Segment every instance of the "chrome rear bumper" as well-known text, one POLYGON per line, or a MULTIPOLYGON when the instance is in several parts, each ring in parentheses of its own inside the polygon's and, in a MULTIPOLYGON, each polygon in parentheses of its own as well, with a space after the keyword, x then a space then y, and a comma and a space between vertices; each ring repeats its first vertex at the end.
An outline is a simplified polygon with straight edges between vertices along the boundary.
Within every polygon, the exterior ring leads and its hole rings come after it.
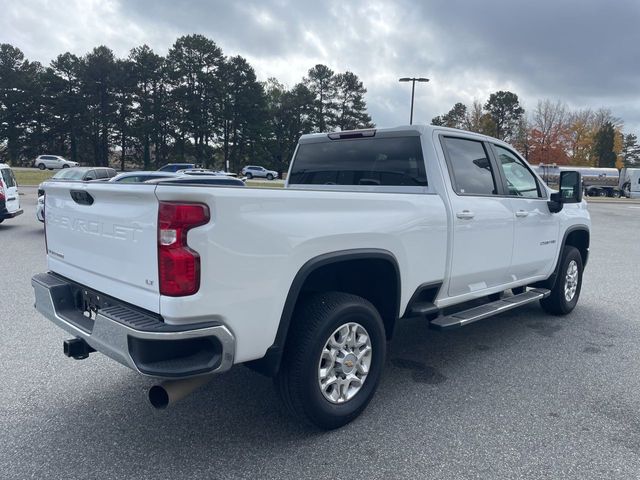
POLYGON ((164 323, 158 316, 138 309, 54 274, 43 273, 33 276, 32 283, 35 294, 35 308, 44 316, 69 333, 84 340, 96 350, 144 375, 160 378, 181 378, 204 374, 225 372, 234 364, 235 338, 226 326, 212 322, 176 326, 164 323), (93 315, 85 308, 93 302, 93 315))

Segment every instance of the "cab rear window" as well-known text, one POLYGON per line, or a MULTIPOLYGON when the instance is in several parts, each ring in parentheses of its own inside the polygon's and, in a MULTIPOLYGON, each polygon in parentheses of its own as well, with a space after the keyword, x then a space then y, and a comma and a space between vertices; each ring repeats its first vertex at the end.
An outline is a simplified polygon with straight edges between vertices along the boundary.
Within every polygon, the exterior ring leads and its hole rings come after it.
POLYGON ((294 160, 288 183, 292 185, 310 184, 317 185, 415 186, 428 186, 419 136, 407 137, 375 138, 362 138, 330 141, 317 143, 300 144, 294 160))

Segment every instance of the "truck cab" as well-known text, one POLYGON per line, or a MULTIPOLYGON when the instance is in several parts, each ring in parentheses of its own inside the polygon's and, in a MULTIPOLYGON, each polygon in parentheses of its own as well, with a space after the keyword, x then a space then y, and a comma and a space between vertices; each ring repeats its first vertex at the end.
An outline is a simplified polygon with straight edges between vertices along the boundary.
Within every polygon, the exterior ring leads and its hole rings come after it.
POLYGON ((624 167, 620 173, 620 187, 627 198, 640 198, 640 168, 624 167))

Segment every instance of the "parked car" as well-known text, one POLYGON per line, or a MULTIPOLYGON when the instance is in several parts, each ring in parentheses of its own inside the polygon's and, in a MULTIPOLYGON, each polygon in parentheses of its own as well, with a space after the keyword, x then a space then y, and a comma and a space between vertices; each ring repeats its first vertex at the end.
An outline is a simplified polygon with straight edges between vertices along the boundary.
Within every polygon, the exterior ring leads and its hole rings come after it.
POLYGON ((232 186, 244 187, 245 183, 239 179, 231 177, 219 175, 184 175, 171 178, 153 179, 144 183, 165 184, 178 184, 183 185, 187 184, 198 185, 209 185, 232 186))
POLYGON ((133 172, 127 172, 121 173, 110 179, 109 182, 124 183, 141 183, 145 182, 149 180, 163 178, 171 178, 177 175, 171 172, 161 171, 135 171, 133 172))
POLYGON ((235 173, 231 172, 227 172, 223 170, 217 170, 213 172, 219 175, 233 177, 237 177, 239 176, 235 173))
POLYGON ((176 171, 176 174, 181 175, 216 175, 217 173, 211 170, 202 168, 189 168, 187 169, 183 169, 176 171))
POLYGON ((246 176, 247 179, 258 178, 265 178, 271 180, 278 178, 277 171, 269 170, 261 166, 245 166, 242 170, 242 175, 246 176))
POLYGON ((36 210, 36 217, 39 221, 44 222, 44 209, 45 203, 44 199, 45 189, 45 184, 53 182, 80 181, 107 181, 117 175, 116 169, 107 167, 76 167, 65 169, 58 172, 51 178, 41 183, 38 188, 38 200, 36 210))
POLYGON ((192 163, 169 163, 158 169, 158 171, 173 172, 175 173, 179 170, 196 168, 196 165, 192 163))
POLYGON ((52 169, 58 169, 75 167, 79 166, 79 163, 67 160, 61 156, 51 155, 40 155, 35 159, 34 163, 34 167, 41 169, 39 170, 52 169))
POLYGON ((75 168, 66 169, 58 172, 49 179, 40 184, 38 190, 38 197, 44 194, 43 185, 48 182, 67 181, 91 181, 100 180, 105 181, 116 176, 117 172, 115 169, 107 167, 73 167, 75 168))
MULTIPOLYGON (((442 127, 416 125, 393 128, 305 135, 300 138, 284 189, 182 187, 173 180, 137 187, 134 200, 125 187, 87 184, 76 199, 71 185, 57 183, 47 189, 46 206, 57 220, 47 224, 48 271, 32 277, 36 310, 73 337, 64 343, 66 355, 81 360, 96 350, 144 375, 165 380, 149 390, 149 401, 158 408, 166 408, 218 374, 243 363, 271 377, 290 415, 325 429, 338 428, 362 413, 374 395, 386 363, 387 345, 397 324, 407 318, 421 318, 424 328, 453 329, 535 302, 552 315, 567 315, 577 307, 590 244, 590 220, 579 171, 561 171, 558 191, 551 190, 512 146, 493 137, 442 127)), ((505 341, 498 325, 490 330, 505 341)))
POLYGON ((14 174, 9 165, 0 163, 0 224, 6 219, 13 218, 23 213, 23 211, 20 207, 20 201, 18 187, 14 174))

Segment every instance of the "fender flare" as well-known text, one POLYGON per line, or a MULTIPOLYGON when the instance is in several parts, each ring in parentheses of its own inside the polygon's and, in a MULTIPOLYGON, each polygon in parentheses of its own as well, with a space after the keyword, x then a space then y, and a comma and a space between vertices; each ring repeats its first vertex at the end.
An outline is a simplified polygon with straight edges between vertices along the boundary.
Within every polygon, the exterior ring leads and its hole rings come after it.
MULTIPOLYGON (((572 233, 578 231, 583 231, 587 234, 590 243, 590 231, 588 226, 583 224, 579 224, 571 226, 565 230, 554 269, 552 273, 546 281, 536 282, 535 286, 552 289, 555 285, 557 279, 560 273, 560 266, 562 255, 568 236, 572 233)), ((586 267, 588 259, 588 248, 583 261, 583 268, 586 267)))
POLYGON ((397 295, 395 309, 395 319, 398 319, 401 296, 401 282, 400 271, 396 257, 389 251, 382 249, 351 249, 322 254, 311 259, 300 267, 291 284, 284 305, 274 342, 267 350, 264 357, 245 363, 251 368, 268 376, 273 376, 278 372, 288 333, 296 304, 305 282, 314 271, 327 265, 354 260, 360 260, 375 259, 388 261, 393 267, 396 275, 397 289, 397 295))

